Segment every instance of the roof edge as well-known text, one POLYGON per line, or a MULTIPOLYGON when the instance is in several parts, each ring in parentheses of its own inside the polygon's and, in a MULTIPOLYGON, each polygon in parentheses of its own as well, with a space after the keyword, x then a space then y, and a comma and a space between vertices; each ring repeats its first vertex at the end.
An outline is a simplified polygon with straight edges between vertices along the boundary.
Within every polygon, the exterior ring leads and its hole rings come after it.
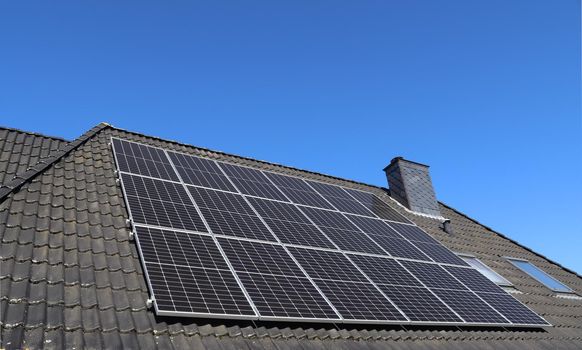
POLYGON ((571 269, 560 264, 544 255, 539 253, 534 250, 503 234, 497 231, 462 212, 446 204, 441 201, 439 201, 440 204, 460 215, 466 218, 483 227, 501 237, 539 257, 544 259, 568 272, 573 274, 582 279, 582 275, 571 269))
MULTIPOLYGON (((11 181, 4 185, 0 186, 0 204, 12 193, 41 173, 58 161, 82 145, 98 133, 104 129, 112 126, 106 123, 100 123, 86 132, 82 135, 58 151, 52 156, 39 161, 38 163, 24 172, 15 176, 11 181)), ((25 133, 32 134, 32 133, 25 132, 25 133)))
POLYGON ((65 142, 71 142, 71 141, 61 137, 55 136, 47 135, 40 133, 28 131, 16 128, 8 127, 0 125, 0 129, 2 129, 14 132, 18 132, 30 135, 47 138, 65 142))

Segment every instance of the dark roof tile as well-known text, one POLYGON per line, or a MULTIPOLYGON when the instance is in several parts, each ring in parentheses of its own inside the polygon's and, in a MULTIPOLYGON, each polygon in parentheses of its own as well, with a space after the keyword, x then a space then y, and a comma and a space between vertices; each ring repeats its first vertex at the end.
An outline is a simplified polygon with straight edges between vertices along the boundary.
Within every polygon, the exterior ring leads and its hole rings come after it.
POLYGON ((4 320, 4 327, 12 328, 23 325, 25 316, 26 304, 24 303, 13 303, 9 302, 4 306, 6 307, 3 311, 5 315, 4 320))
POLYGON ((1 342, 3 347, 7 349, 20 349, 23 340, 24 334, 24 327, 6 328, 3 327, 2 332, 2 337, 1 342))
POLYGON ((126 349, 140 349, 140 344, 137 338, 137 334, 133 332, 120 332, 119 335, 121 340, 122 346, 119 348, 126 349))
POLYGON ((117 320, 116 316, 115 311, 112 307, 108 308, 104 307, 100 304, 98 306, 101 329, 104 332, 110 332, 118 330, 117 320))
POLYGON ((26 328, 24 333, 23 342, 23 347, 26 349, 46 349, 44 342, 44 327, 38 327, 36 328, 26 328))

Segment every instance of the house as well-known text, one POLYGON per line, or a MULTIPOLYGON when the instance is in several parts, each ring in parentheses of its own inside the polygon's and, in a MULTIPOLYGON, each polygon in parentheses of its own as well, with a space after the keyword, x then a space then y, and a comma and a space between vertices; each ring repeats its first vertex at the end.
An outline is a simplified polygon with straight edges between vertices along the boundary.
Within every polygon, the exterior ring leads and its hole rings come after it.
POLYGON ((8 128, 0 128, 0 299, 1 349, 39 348, 136 349, 291 349, 578 349, 582 346, 582 276, 541 255, 434 198, 434 191, 422 165, 396 158, 386 170, 390 182, 390 190, 348 180, 209 150, 124 130, 102 123, 71 141, 8 128), (459 254, 516 298, 550 323, 550 327, 509 327, 442 325, 309 323, 160 316, 151 306, 148 286, 135 242, 132 238, 128 214, 111 145, 112 137, 208 158, 374 193, 393 209, 423 229, 445 246, 459 254), (412 185, 406 181, 407 171, 420 171, 421 181, 412 185))

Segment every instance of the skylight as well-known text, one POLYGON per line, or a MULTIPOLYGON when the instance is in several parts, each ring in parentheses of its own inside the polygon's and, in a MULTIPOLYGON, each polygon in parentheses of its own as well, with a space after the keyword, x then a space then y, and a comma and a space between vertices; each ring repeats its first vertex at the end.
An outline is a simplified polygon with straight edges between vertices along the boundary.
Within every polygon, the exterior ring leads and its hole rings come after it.
POLYGON ((543 284, 550 289, 556 292, 567 293, 574 293, 571 289, 549 275, 528 261, 514 258, 507 258, 511 263, 529 275, 543 284))

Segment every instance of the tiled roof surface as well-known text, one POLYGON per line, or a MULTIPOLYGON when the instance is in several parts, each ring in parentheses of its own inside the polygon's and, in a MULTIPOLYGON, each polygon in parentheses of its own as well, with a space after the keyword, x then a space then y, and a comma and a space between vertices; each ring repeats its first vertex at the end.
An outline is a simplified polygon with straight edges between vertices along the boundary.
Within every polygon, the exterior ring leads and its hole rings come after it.
POLYGON ((0 185, 4 184, 13 179, 16 175, 24 172, 36 164, 41 160, 53 154, 69 142, 61 138, 47 136, 4 127, 0 127, 0 185))
POLYGON ((441 205, 442 215, 452 220, 455 235, 443 233, 439 221, 410 214, 394 204, 383 189, 233 156, 155 139, 101 125, 87 134, 57 158, 49 159, 39 174, 29 174, 5 189, 0 199, 0 315, 2 348, 104 348, 147 349, 151 348, 236 349, 392 349, 432 348, 437 349, 494 349, 511 348, 582 349, 582 301, 557 298, 545 287, 526 275, 502 258, 508 256, 528 259, 582 295, 582 278, 507 239, 445 205, 441 205), (490 328, 426 327, 395 327, 304 324, 205 321, 186 318, 158 317, 146 305, 148 293, 137 252, 126 225, 127 214, 120 188, 116 182, 115 167, 109 142, 112 135, 190 153, 312 178, 346 186, 374 191, 395 208, 454 251, 472 253, 512 282, 523 293, 515 296, 555 325, 543 330, 490 328))

